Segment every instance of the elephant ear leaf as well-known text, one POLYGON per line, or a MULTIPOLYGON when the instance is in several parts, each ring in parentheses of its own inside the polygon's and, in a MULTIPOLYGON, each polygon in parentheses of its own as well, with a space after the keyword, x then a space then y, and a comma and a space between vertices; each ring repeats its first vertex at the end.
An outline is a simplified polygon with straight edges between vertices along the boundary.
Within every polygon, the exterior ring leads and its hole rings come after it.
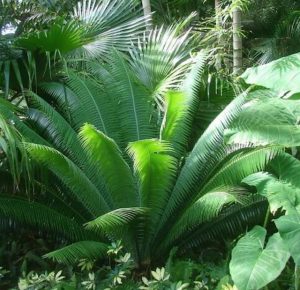
POLYGON ((278 233, 277 233, 270 237, 268 242, 265 247, 266 236, 267 232, 263 227, 255 226, 252 230, 239 240, 232 252, 232 258, 230 264, 230 273, 235 284, 240 290, 255 290, 260 289, 278 277, 284 268, 290 256, 288 248, 278 233))
POLYGON ((300 65, 300 53, 290 55, 271 62, 267 64, 252 68, 248 68, 241 77, 245 80, 246 83, 259 85, 273 90, 281 94, 288 92, 292 94, 299 93, 300 91, 300 73, 299 69, 300 65))
POLYGON ((298 213, 294 213, 296 214, 291 214, 283 216, 276 220, 275 219, 275 223, 283 240, 288 246, 295 263, 299 268, 300 264, 300 250, 299 252, 300 246, 300 214, 298 213))

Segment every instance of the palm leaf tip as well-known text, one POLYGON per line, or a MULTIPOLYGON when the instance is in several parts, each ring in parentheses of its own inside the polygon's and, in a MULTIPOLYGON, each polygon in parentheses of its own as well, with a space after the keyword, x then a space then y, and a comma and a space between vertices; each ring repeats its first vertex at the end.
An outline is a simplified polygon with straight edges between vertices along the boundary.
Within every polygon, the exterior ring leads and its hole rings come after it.
POLYGON ((76 264, 80 259, 84 259, 95 260, 106 256, 108 248, 107 244, 101 242, 91 241, 80 241, 67 246, 52 252, 45 254, 43 258, 53 259, 53 260, 63 264, 67 264, 72 265, 76 264))
POLYGON ((96 219, 85 224, 85 227, 89 229, 94 229, 96 228, 101 230, 105 232, 115 228, 124 226, 135 220, 138 216, 142 216, 146 214, 148 210, 145 208, 141 208, 136 207, 138 208, 120 208, 113 211, 107 213, 97 218, 96 219))

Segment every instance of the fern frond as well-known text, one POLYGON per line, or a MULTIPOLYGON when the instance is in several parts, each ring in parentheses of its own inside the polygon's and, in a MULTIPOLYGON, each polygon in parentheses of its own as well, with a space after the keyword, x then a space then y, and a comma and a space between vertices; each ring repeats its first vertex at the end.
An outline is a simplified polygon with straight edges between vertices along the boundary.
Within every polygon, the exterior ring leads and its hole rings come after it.
POLYGON ((54 149, 46 146, 28 143, 25 144, 25 145, 28 152, 33 159, 40 164, 44 166, 51 171, 70 189, 70 193, 74 199, 82 203, 83 206, 91 213, 92 217, 98 216, 105 212, 109 210, 108 206, 102 195, 81 170, 70 160, 62 154, 54 149))
POLYGON ((129 167, 123 158, 120 150, 114 141, 101 132, 96 130, 92 125, 86 124, 81 128, 79 135, 83 147, 87 154, 90 162, 97 168, 99 173, 103 180, 103 183, 107 189, 110 198, 115 208, 131 206, 136 206, 138 203, 138 197, 131 171, 129 167))
POLYGON ((91 235, 91 232, 87 231, 79 224, 70 218, 66 217, 62 214, 40 203, 9 197, 0 196, 0 214, 2 222, 6 220, 12 227, 16 222, 24 227, 28 226, 40 230, 42 230, 60 238, 64 237, 72 241, 89 238, 97 235, 91 235))
POLYGON ((268 209, 268 202, 264 198, 255 196, 247 205, 241 206, 233 206, 222 213, 220 217, 209 223, 205 224, 198 229, 188 234, 187 232, 187 237, 180 242, 180 247, 181 245, 183 251, 200 245, 204 245, 213 241, 219 242, 236 237, 240 234, 245 232, 247 227, 251 227, 258 224, 262 224, 264 221, 266 213, 268 209))
POLYGON ((100 242, 85 240, 87 241, 82 241, 72 244, 60 249, 49 253, 42 257, 52 259, 60 263, 71 265, 74 265, 79 262, 80 259, 87 259, 92 261, 101 258, 105 257, 107 255, 108 245, 100 242))

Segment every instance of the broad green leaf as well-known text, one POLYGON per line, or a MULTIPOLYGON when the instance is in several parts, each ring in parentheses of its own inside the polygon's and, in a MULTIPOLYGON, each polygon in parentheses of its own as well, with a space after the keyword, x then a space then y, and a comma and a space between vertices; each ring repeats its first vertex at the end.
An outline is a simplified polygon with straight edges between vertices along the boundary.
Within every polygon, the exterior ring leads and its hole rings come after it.
POLYGON ((238 242, 232 253, 232 258, 230 264, 230 272, 235 285, 241 290, 256 290, 260 289, 278 277, 284 268, 290 256, 288 249, 278 233, 277 233, 270 237, 266 246, 265 246, 266 235, 267 233, 265 229, 259 226, 256 226, 242 238, 238 242))
POLYGON ((299 267, 300 265, 300 214, 295 212, 296 213, 292 214, 280 217, 280 218, 275 220, 275 223, 283 240, 288 246, 291 254, 295 262, 299 267))
POLYGON ((292 93, 296 93, 300 92, 300 52, 286 57, 281 58, 277 60, 264 65, 247 69, 241 77, 249 84, 254 84, 266 87, 272 89, 281 94, 288 92, 292 93))
POLYGON ((270 211, 274 214, 276 212, 281 208, 288 212, 293 211, 298 205, 298 200, 300 197, 300 189, 294 186, 290 183, 284 180, 277 179, 276 177, 264 172, 259 172, 251 175, 245 178, 242 182, 251 186, 255 186, 258 193, 264 196, 268 199, 270 207, 270 211))

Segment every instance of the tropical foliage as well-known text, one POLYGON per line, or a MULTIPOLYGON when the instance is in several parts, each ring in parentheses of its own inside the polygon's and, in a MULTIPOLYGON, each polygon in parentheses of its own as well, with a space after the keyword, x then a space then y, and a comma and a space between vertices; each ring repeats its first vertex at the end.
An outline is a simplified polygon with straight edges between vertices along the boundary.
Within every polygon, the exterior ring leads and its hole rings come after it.
MULTIPOLYGON (((59 269, 39 275, 32 272, 20 279, 25 290, 31 287, 76 287, 76 283, 87 289, 95 289, 104 278, 106 289, 117 289, 130 276, 143 277, 138 289, 209 289, 204 280, 176 278, 170 266, 175 255, 182 257, 192 256, 211 245, 228 246, 239 235, 252 228, 234 247, 229 268, 232 280, 227 276, 210 283, 211 287, 230 287, 232 281, 238 289, 259 289, 269 284, 291 265, 295 265, 295 288, 299 287, 299 208, 300 200, 298 178, 300 134, 299 126, 300 108, 298 77, 299 57, 297 53, 257 67, 248 68, 239 78, 231 75, 230 54, 232 33, 228 28, 233 7, 244 7, 245 1, 228 3, 216 7, 217 16, 205 23, 212 27, 198 27, 195 14, 168 26, 149 26, 149 20, 159 22, 157 17, 143 17, 140 1, 82 1, 76 4, 52 1, 25 3, 18 1, 0 4, 6 9, 1 17, 1 30, 17 26, 16 35, 1 35, 0 77, 0 228, 6 232, 22 230, 54 240, 51 251, 45 245, 43 258, 50 263, 80 266, 86 274, 67 283, 59 269), (96 273, 91 272, 95 262, 106 261, 109 254, 110 271, 104 266, 96 273)), ((189 10, 186 2, 169 4, 161 1, 160 8, 168 7, 171 19, 176 16, 176 4, 189 10)), ((129 289, 135 282, 127 280, 129 289)), ((154 0, 153 7, 160 6, 154 0)), ((45 266, 38 258, 32 258, 45 266)))

